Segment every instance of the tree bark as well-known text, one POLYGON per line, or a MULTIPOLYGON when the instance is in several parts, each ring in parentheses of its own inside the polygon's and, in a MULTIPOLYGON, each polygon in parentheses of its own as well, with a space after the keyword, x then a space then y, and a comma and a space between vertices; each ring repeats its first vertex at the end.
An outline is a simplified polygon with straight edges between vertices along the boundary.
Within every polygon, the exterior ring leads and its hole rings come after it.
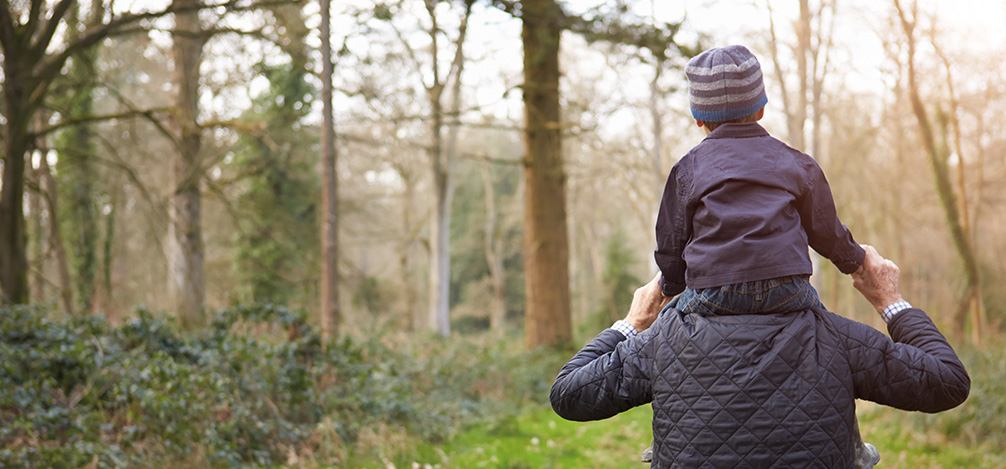
POLYGON ((322 341, 324 345, 330 337, 338 337, 341 320, 341 311, 339 306, 338 243, 338 207, 337 150, 335 146, 335 131, 332 76, 333 70, 331 43, 331 9, 330 0, 320 0, 321 13, 322 69, 321 73, 323 110, 321 135, 322 203, 323 216, 321 233, 322 245, 321 312, 322 341))
POLYGON ((524 52, 525 161, 524 166, 525 188, 525 226, 524 245, 526 302, 525 319, 525 343, 528 348, 560 344, 569 341, 572 335, 569 286, 569 261, 565 190, 566 179, 563 166, 559 98, 559 60, 561 9, 554 0, 530 0, 523 2, 522 37, 524 52))
POLYGON ((197 122, 199 111, 199 71, 205 37, 200 25, 197 8, 200 0, 174 0, 173 7, 187 11, 175 14, 175 29, 173 34, 174 82, 176 89, 174 122, 177 153, 173 163, 173 174, 175 189, 169 204, 170 223, 169 228, 170 252, 169 256, 170 284, 175 310, 184 325, 190 325, 201 322, 205 296, 203 272, 203 253, 201 219, 201 201, 200 184, 202 173, 200 153, 201 147, 201 131, 197 122))
POLYGON ((2 193, 0 191, 0 267, 0 288, 0 303, 25 303, 29 302, 28 271, 25 237, 24 200, 26 155, 30 142, 28 131, 29 121, 37 106, 33 106, 28 94, 26 79, 30 80, 30 70, 26 70, 27 64, 23 63, 23 56, 10 49, 6 40, 4 46, 4 74, 3 93, 6 121, 2 131, 3 159, 2 193))

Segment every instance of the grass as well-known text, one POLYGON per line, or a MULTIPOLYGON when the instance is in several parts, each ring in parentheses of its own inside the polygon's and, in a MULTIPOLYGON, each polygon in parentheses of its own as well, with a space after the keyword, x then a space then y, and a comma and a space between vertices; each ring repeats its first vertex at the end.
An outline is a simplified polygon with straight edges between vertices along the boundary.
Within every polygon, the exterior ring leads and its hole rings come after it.
MULTIPOLYGON (((988 439, 971 446, 958 441, 949 440, 940 425, 925 424, 925 421, 937 418, 952 418, 952 414, 937 417, 905 412, 860 401, 858 412, 860 427, 864 440, 873 444, 879 449, 882 457, 879 467, 890 468, 1006 468, 1006 454, 996 448, 998 442, 988 439)), ((949 414, 961 411, 952 409, 949 414)))
MULTIPOLYGON (((394 432, 386 432, 389 441, 365 445, 367 451, 355 451, 344 463, 344 467, 359 468, 576 468, 649 467, 637 462, 642 451, 651 441, 651 408, 644 406, 604 421, 582 423, 565 421, 541 403, 528 403, 508 414, 495 416, 482 423, 466 427, 444 442, 432 443, 408 437, 402 431, 396 440, 394 432)), ((857 402, 857 413, 864 440, 875 445, 881 453, 879 468, 1006 468, 1006 348, 997 343, 980 350, 963 346, 959 352, 972 378, 972 388, 968 401, 956 409, 938 414, 907 412, 862 401, 857 402)))
POLYGON ((607 420, 581 423, 563 420, 548 408, 533 406, 522 413, 470 428, 443 445, 422 444, 413 450, 395 454, 388 453, 381 455, 379 461, 347 461, 347 467, 362 468, 389 467, 388 463, 401 467, 477 468, 504 468, 515 469, 648 467, 639 462, 640 454, 651 442, 651 410, 649 406, 640 407, 607 420))
MULTIPOLYGON (((345 467, 358 468, 499 468, 516 469, 648 467, 638 462, 641 451, 651 443, 651 410, 649 406, 640 407, 611 419, 585 423, 565 421, 554 414, 550 409, 534 406, 521 414, 469 428, 445 444, 437 445, 416 442, 417 446, 406 449, 398 445, 398 451, 386 449, 375 459, 366 460, 349 458, 345 467)), ((991 441, 973 447, 950 441, 936 429, 918 430, 918 415, 867 403, 860 402, 858 415, 864 439, 878 447, 883 458, 877 468, 1006 468, 1006 455, 996 450, 991 441)))

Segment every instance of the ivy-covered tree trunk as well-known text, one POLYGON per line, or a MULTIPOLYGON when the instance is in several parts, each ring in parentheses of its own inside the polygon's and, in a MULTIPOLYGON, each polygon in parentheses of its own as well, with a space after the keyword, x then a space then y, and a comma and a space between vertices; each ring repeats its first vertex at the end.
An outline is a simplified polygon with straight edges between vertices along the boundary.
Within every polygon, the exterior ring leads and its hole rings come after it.
POLYGON ((559 53, 562 11, 554 0, 529 0, 522 3, 524 61, 525 149, 525 231, 524 244, 526 301, 525 320, 525 343, 528 348, 564 343, 570 340, 572 335, 568 262, 569 258, 565 187, 566 180, 563 166, 559 98, 559 53))
MULTIPOLYGON (((72 267, 77 305, 84 314, 91 310, 96 284, 97 244, 99 221, 96 199, 97 172, 93 161, 95 153, 91 128, 85 124, 71 126, 61 132, 55 140, 59 155, 56 172, 60 195, 62 233, 69 244, 68 255, 72 267)), ((73 57, 68 64, 65 79, 68 84, 68 94, 60 100, 59 110, 68 118, 93 116, 93 83, 95 54, 93 50, 86 50, 73 57)), ((81 29, 75 26, 82 23, 78 5, 73 5, 68 13, 67 23, 73 26, 68 34, 75 38, 81 29)), ((95 3, 88 23, 96 24, 102 13, 100 3, 95 3)))
POLYGON ((174 122, 177 153, 173 163, 174 192, 169 203, 169 271, 171 291, 175 310, 184 325, 197 323, 201 320, 205 294, 203 272, 203 253, 201 219, 201 201, 200 184, 202 173, 200 153, 201 145, 201 131, 197 122, 199 111, 199 71, 205 37, 199 23, 198 12, 199 0, 174 0, 173 7, 184 12, 175 13, 175 29, 173 33, 174 85, 176 89, 174 122))

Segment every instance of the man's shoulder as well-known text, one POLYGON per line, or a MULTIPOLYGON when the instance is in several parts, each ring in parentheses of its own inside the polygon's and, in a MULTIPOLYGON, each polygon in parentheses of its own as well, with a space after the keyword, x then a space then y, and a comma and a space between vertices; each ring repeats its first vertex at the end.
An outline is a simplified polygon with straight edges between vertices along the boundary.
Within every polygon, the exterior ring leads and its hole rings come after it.
POLYGON ((869 325, 839 315, 823 309, 789 313, 707 316, 696 314, 687 314, 677 310, 671 309, 654 324, 656 333, 666 336, 674 336, 682 333, 691 336, 705 329, 716 330, 716 334, 724 334, 736 329, 738 335, 774 334, 773 329, 794 329, 815 330, 814 334, 819 340, 823 339, 869 343, 876 339, 878 335, 885 337, 881 332, 869 325))

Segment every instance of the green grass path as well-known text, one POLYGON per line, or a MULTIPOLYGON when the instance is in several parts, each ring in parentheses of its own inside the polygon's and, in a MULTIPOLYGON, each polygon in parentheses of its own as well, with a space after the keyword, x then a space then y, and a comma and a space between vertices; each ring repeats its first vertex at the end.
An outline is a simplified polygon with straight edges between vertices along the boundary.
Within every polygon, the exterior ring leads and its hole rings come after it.
MULTIPOLYGON (((398 454, 385 456, 380 463, 350 462, 349 467, 412 468, 520 468, 537 469, 560 468, 649 468, 638 461, 642 450, 650 444, 652 411, 649 406, 643 406, 610 419, 594 422, 572 422, 561 419, 548 408, 531 407, 520 415, 473 427, 459 434, 443 445, 423 444, 398 454)), ((864 438, 878 447, 882 455, 881 468, 1006 468, 1006 456, 982 447, 965 447, 943 442, 940 435, 913 429, 910 413, 867 405, 859 413, 864 438)))

